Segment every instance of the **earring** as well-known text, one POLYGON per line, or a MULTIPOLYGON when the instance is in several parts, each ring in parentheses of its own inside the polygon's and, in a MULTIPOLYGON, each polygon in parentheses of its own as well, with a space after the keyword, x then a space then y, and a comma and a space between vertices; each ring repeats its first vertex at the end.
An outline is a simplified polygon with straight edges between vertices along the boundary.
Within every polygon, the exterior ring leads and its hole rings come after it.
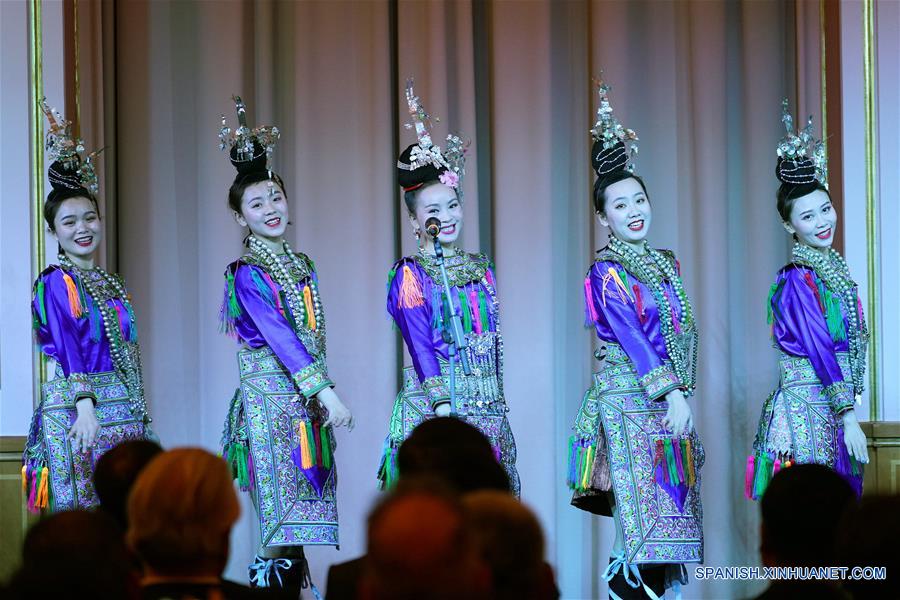
POLYGON ((417 247, 421 250, 421 237, 420 232, 417 228, 415 231, 415 235, 417 243, 417 247))

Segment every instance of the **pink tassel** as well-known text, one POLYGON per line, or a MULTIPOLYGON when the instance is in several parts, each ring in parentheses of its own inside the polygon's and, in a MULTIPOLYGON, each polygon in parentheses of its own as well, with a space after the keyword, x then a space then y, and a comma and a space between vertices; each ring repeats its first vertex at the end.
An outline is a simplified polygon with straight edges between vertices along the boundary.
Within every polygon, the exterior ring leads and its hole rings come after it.
POLYGON ((753 500, 753 491, 754 467, 755 459, 753 455, 748 456, 745 475, 745 496, 749 499, 753 500))
POLYGON ((774 462, 773 469, 773 476, 779 472, 781 468, 781 463, 780 459, 776 458, 774 462))
POLYGON ((588 319, 589 317, 591 323, 597 323, 598 317, 594 304, 594 301, 590 277, 586 277, 584 281, 585 300, 588 319))
POLYGON ((496 288, 496 286, 494 278, 491 269, 487 269, 485 273, 485 276, 488 282, 491 286, 492 288, 496 288))
POLYGON ((268 273, 263 272, 263 277, 265 281, 269 287, 275 300, 276 309, 284 316, 285 316, 284 310, 280 299, 280 295, 274 282, 268 273))
POLYGON ((35 469, 32 474, 31 487, 27 502, 27 507, 30 512, 39 512, 35 505, 36 501, 36 497, 38 485, 38 481, 37 479, 39 470, 35 469))
POLYGON ((633 289, 637 311, 641 324, 644 324, 646 320, 646 317, 644 309, 644 305, 639 285, 634 284, 632 289, 633 289))
POLYGON ((467 292, 468 300, 470 305, 470 309, 473 316, 473 321, 476 334, 481 335, 483 332, 483 326, 481 319, 477 296, 474 287, 470 287, 467 292))

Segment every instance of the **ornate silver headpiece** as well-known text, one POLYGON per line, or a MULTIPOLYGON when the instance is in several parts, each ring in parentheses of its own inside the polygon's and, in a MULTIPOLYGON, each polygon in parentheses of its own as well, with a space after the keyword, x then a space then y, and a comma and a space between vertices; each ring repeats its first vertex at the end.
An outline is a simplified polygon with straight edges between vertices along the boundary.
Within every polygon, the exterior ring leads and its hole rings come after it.
MULTIPOLYGON (((623 127, 613 113, 608 95, 612 88, 603 81, 601 71, 601 77, 595 80, 600 101, 597 111, 597 119, 591 131, 594 141, 601 144, 603 149, 610 150, 620 143, 627 146, 629 160, 638 153, 637 136, 634 131, 623 127)), ((630 171, 634 168, 630 163, 626 168, 630 171)))
POLYGON ((275 126, 261 126, 251 129, 247 126, 245 105, 240 97, 233 95, 238 121, 238 128, 233 131, 226 125, 226 117, 222 113, 221 120, 222 125, 219 134, 220 150, 228 149, 232 151, 232 161, 236 166, 240 163, 252 162, 260 158, 260 151, 265 153, 267 170, 276 143, 280 136, 280 130, 275 126))
POLYGON ((777 154, 780 160, 777 172, 779 179, 787 183, 797 184, 810 183, 817 179, 827 190, 827 160, 824 141, 815 139, 812 134, 813 116, 809 116, 804 128, 794 132, 793 119, 788 109, 788 101, 785 97, 782 102, 782 119, 787 135, 778 143, 777 154), (813 172, 809 173, 812 168, 813 172))
POLYGON ((56 109, 50 107, 45 96, 40 102, 40 106, 48 121, 50 126, 45 139, 45 148, 51 160, 60 163, 62 171, 51 169, 51 182, 55 185, 59 184, 69 188, 83 187, 93 194, 98 193, 99 185, 93 162, 93 158, 102 151, 102 148, 87 155, 83 139, 73 137, 71 133, 71 122, 64 119, 56 109))
POLYGON ((406 80, 406 96, 409 112, 413 120, 403 126, 407 129, 415 128, 418 142, 411 151, 409 164, 398 161, 397 166, 401 169, 413 171, 423 166, 430 164, 439 170, 445 169, 449 172, 441 175, 441 182, 451 187, 458 189, 465 172, 464 166, 471 140, 464 140, 455 134, 448 134, 446 140, 446 152, 442 152, 441 148, 433 144, 430 134, 433 123, 439 122, 439 118, 433 118, 427 113, 414 92, 414 79, 411 77, 406 80))

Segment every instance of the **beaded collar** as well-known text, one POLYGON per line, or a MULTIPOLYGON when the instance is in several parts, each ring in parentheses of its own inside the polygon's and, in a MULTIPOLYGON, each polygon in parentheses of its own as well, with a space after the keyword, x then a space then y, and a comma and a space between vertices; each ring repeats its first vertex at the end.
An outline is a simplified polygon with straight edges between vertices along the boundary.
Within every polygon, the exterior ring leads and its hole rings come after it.
POLYGON ((662 251, 652 248, 644 241, 644 254, 638 254, 632 247, 616 238, 611 236, 608 246, 600 251, 596 260, 618 262, 631 275, 638 279, 650 290, 659 309, 661 330, 673 368, 681 383, 686 387, 690 395, 696 386, 696 363, 698 347, 697 329, 691 304, 675 267, 674 260, 662 251), (665 280, 670 283, 678 299, 681 311, 681 317, 677 326, 675 313, 664 285, 665 280))
POLYGON ((289 321, 292 327, 311 355, 324 361, 326 356, 325 327, 324 313, 317 285, 309 259, 304 255, 295 253, 286 240, 282 242, 284 253, 280 256, 255 236, 251 234, 248 239, 249 253, 243 257, 244 261, 262 268, 276 282, 280 285, 283 296, 292 317, 289 321), (305 280, 306 284, 302 292, 299 284, 305 280))
MULTIPOLYGON (((484 278, 489 265, 487 257, 482 254, 469 254, 462 251, 458 248, 454 247, 455 254, 451 256, 445 256, 444 261, 450 286, 462 286, 476 281, 480 281, 484 278)), ((426 272, 433 281, 441 282, 441 274, 439 265, 435 256, 426 253, 421 248, 416 256, 412 257, 426 272)))
POLYGON ((855 395, 863 392, 866 364, 866 351, 869 338, 869 334, 865 320, 857 309, 859 302, 857 285, 852 278, 846 260, 832 247, 825 253, 816 250, 804 244, 795 243, 792 252, 792 262, 813 269, 829 291, 840 297, 845 309, 848 325, 848 342, 852 381, 855 395))
MULTIPOLYGON (((60 253, 58 257, 60 266, 65 270, 75 275, 81 282, 85 292, 100 314, 103 329, 110 346, 110 354, 116 373, 127 389, 130 402, 130 410, 135 418, 145 423, 151 423, 144 397, 140 348, 137 341, 130 341, 125 338, 119 323, 118 311, 109 305, 108 301, 115 298, 121 301, 129 315, 133 315, 129 296, 121 279, 99 268, 85 270, 76 266, 65 254, 60 253)), ((131 328, 136 327, 132 317, 131 328)))

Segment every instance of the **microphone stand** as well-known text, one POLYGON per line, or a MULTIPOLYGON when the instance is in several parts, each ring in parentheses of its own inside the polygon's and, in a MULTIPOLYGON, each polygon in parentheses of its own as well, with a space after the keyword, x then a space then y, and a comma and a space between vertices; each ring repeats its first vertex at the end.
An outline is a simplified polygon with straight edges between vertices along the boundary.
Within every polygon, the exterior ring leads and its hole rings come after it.
POLYGON ((442 279, 443 295, 451 314, 449 323, 442 318, 444 341, 448 344, 450 401, 450 416, 457 417, 455 369, 456 360, 458 355, 463 373, 467 375, 472 374, 467 355, 464 351, 468 345, 463 330, 461 317, 458 311, 454 307, 448 278, 444 261, 443 249, 435 234, 433 238, 436 259, 440 269, 442 279))

